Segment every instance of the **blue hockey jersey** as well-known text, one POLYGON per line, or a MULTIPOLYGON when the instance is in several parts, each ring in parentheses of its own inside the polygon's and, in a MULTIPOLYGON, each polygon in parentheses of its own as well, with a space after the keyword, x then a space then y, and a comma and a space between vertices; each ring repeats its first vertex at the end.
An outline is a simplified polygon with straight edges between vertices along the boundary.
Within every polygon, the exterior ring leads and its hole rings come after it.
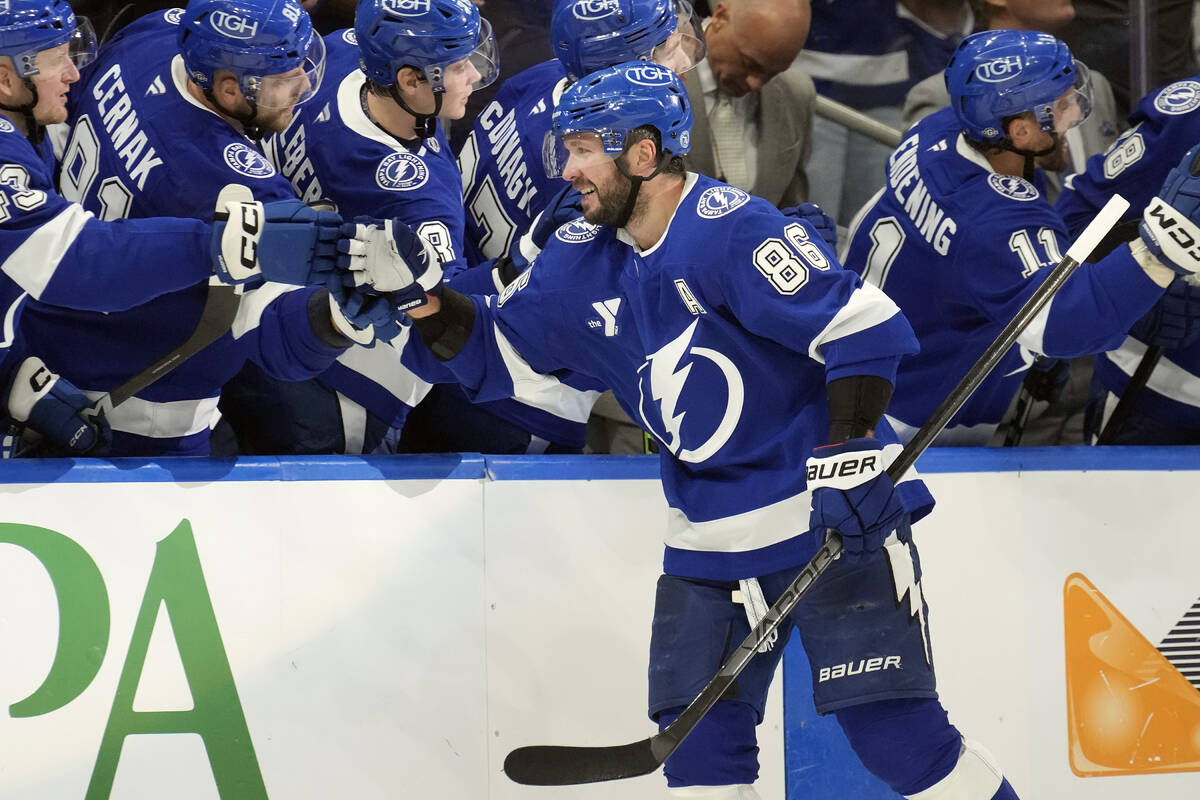
MULTIPOLYGON (((72 135, 62 161, 63 191, 92 213, 105 219, 133 216, 211 217, 217 194, 228 183, 244 183, 263 201, 293 196, 290 186, 248 140, 188 93, 186 74, 175 44, 179 9, 148 15, 127 27, 105 47, 104 52, 74 89, 72 135)), ((113 455, 202 455, 208 452, 208 437, 221 387, 250 358, 281 379, 305 379, 326 368, 341 350, 319 340, 309 321, 308 303, 313 291, 269 285, 245 294, 231 331, 111 413, 113 455)), ((111 390, 188 337, 198 321, 207 291, 206 283, 193 280, 186 287, 120 313, 100 314, 69 310, 40 303, 28 303, 22 326, 46 362, 92 396, 111 390)), ((143 266, 128 263, 136 255, 117 245, 94 256, 107 272, 131 280, 143 266)), ((164 274, 187 269, 188 259, 150 258, 150 266, 164 274)), ((207 235, 201 244, 191 245, 207 257, 207 235)), ((127 227, 150 223, 129 221, 127 227)))
POLYGON ((507 80, 474 122, 471 132, 461 148, 458 159, 463 178, 463 198, 467 210, 465 232, 468 258, 473 264, 496 258, 508 252, 513 243, 529 226, 551 196, 562 187, 561 181, 547 177, 542 161, 542 148, 545 135, 550 130, 552 112, 567 84, 565 70, 556 58, 529 68, 507 80))
MULTIPOLYGON (((1069 244, 1062 220, 1036 187, 1022 178, 994 173, 986 159, 967 144, 952 110, 943 108, 916 124, 889 159, 886 183, 867 212, 855 223, 845 260, 846 266, 881 288, 902 308, 921 344, 921 353, 902 361, 889 414, 904 439, 922 425, 1050 272, 1041 268, 1059 263, 1069 244)), ((1070 358, 1111 348, 1162 293, 1123 246, 1098 263, 1081 266, 1051 300, 948 425, 939 444, 986 444, 1003 416, 1035 354, 1070 358)))
MULTIPOLYGON (((643 252, 622 232, 577 220, 558 229, 535 264, 498 297, 474 297, 478 316, 465 350, 446 364, 478 399, 507 396, 518 386, 534 387, 552 380, 551 373, 563 369, 590 376, 612 389, 624 410, 660 440, 662 484, 670 509, 665 568, 669 574, 724 580, 758 575, 804 563, 821 543, 806 532, 810 503, 803 466, 813 447, 825 443, 829 424, 825 383, 845 376, 869 374, 892 379, 900 356, 917 350, 911 329, 890 299, 838 266, 832 254, 808 224, 781 215, 769 203, 706 177, 688 174, 682 199, 662 240, 643 252)), ((906 480, 900 486, 908 508, 920 517, 933 503, 920 480, 906 480)), ((885 421, 877 433, 888 444, 884 458, 893 459, 901 449, 885 421)))
MULTIPOLYGON (((1126 219, 1136 222, 1170 171, 1200 139, 1200 75, 1156 90, 1144 97, 1129 118, 1130 126, 1106 152, 1089 158, 1085 172, 1070 177, 1056 205, 1073 234, 1081 230, 1113 194, 1119 193, 1131 203, 1126 219)), ((1157 418, 1193 428, 1200 427, 1200 345, 1165 350, 1138 399, 1139 408, 1157 418)), ((1131 335, 1117 348, 1096 358, 1096 376, 1114 394, 1121 395, 1145 352, 1146 344, 1131 335)))
MULTIPOLYGON (((300 109, 288 130, 271 138, 265 151, 304 199, 328 198, 347 220, 360 215, 400 218, 434 246, 441 257, 446 278, 450 283, 468 267, 463 247, 464 213, 461 176, 439 122, 435 137, 405 144, 378 127, 364 110, 365 74, 361 71, 353 29, 326 35, 327 67, 325 80, 318 94, 300 109)), ((385 420, 399 426, 410 408, 427 393, 431 382, 449 382, 453 377, 437 368, 413 372, 406 353, 407 331, 390 345, 346 353, 320 380, 385 420)), ((542 393, 492 409, 550 441, 583 443, 582 428, 597 394, 588 388, 560 381, 558 393, 542 393)))

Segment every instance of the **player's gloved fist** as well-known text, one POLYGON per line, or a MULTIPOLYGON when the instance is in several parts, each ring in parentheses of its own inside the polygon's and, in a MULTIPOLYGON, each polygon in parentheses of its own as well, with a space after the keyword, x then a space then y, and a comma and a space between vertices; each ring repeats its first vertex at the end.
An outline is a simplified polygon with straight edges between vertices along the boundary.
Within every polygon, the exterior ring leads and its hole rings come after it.
POLYGON ((397 305, 393 295, 368 292, 361 288, 330 285, 329 289, 331 313, 335 328, 346 337, 359 345, 370 346, 376 341, 388 342, 399 334, 402 326, 409 324, 408 316, 397 305))
POLYGON ((222 192, 214 216, 211 249, 217 274, 223 282, 236 285, 266 281, 297 285, 321 285, 335 269, 337 261, 337 242, 342 219, 335 212, 312 208, 297 199, 261 203, 253 200, 248 191, 232 191, 228 185, 222 192))
POLYGON ((1200 339, 1200 274, 1184 277, 1178 277, 1173 280, 1157 303, 1131 328, 1130 333, 1146 344, 1159 346, 1169 350, 1176 350, 1188 347, 1200 339))
POLYGON ((24 359, 16 371, 7 395, 9 415, 73 455, 85 455, 106 446, 110 438, 111 431, 103 415, 93 416, 84 413, 90 410, 91 404, 86 395, 65 379, 53 372, 37 356, 24 359))
POLYGON ((848 561, 859 561, 866 555, 881 549, 886 538, 897 526, 905 512, 893 483, 884 470, 882 443, 874 438, 855 438, 842 443, 815 448, 812 456, 806 461, 806 479, 812 500, 810 530, 817 532, 830 528, 836 529, 843 537, 844 552, 848 561))
POLYGON ((1200 272, 1200 181, 1200 144, 1188 151, 1181 163, 1171 170, 1157 194, 1145 208, 1139 230, 1148 250, 1161 262, 1179 274, 1186 275, 1200 272))
POLYGON ((568 183, 551 198, 544 209, 535 217, 528 230, 513 243, 508 254, 517 273, 523 272, 537 257, 555 231, 565 223, 582 216, 582 195, 568 183))
POLYGON ((338 242, 338 264, 353 285, 391 296, 391 301, 401 312, 426 303, 426 294, 440 285, 443 276, 440 258, 432 246, 399 219, 380 220, 358 216, 353 224, 344 224, 341 229, 342 237, 338 242))
POLYGON ((787 216, 806 221, 811 225, 830 247, 836 248, 838 241, 837 225, 835 220, 823 211, 819 205, 811 203, 805 203, 795 206, 781 209, 781 213, 787 216))

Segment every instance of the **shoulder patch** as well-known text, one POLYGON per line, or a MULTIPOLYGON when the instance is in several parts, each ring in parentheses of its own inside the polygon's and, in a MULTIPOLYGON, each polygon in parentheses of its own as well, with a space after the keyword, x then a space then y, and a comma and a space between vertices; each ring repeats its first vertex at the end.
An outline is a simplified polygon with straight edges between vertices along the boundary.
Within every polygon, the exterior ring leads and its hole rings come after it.
POLYGON ((697 205, 697 212, 699 216, 708 219, 715 219, 729 214, 749 201, 750 195, 744 191, 731 186, 714 186, 706 190, 700 195, 697 205))
POLYGON ((0 132, 7 133, 12 133, 16 131, 15 126, 6 118, 0 116, 0 132))
POLYGON ((439 143, 437 139, 431 137, 425 140, 425 145, 428 149, 434 153, 440 153, 441 148, 439 143))
POLYGON ((1188 113, 1200 106, 1200 82, 1189 80, 1184 80, 1170 84, 1159 93, 1154 102, 1155 108, 1164 114, 1173 115, 1180 115, 1188 113))
POLYGON ((1032 184, 1020 177, 995 173, 988 175, 988 184, 1000 195, 1023 202, 1032 201, 1038 198, 1040 194, 1036 187, 1032 184))
POLYGON ((180 8, 172 8, 165 11, 162 18, 167 22, 174 25, 178 25, 183 17, 184 9, 180 8))
POLYGON ((355 29, 351 28, 344 31, 341 38, 348 44, 356 46, 358 45, 355 29))
POLYGON ((566 243, 583 243, 596 238, 600 231, 599 227, 588 222, 581 217, 564 224, 556 230, 555 237, 566 243))
POLYGON ((225 147, 223 153, 226 164, 236 172, 248 177, 260 179, 270 177, 276 174, 276 170, 263 155, 248 145, 240 142, 234 142, 225 147))
POLYGON ((390 153, 381 160, 376 171, 376 182, 380 188, 392 191, 408 191, 421 187, 427 182, 429 175, 427 166, 419 157, 405 150, 390 153))

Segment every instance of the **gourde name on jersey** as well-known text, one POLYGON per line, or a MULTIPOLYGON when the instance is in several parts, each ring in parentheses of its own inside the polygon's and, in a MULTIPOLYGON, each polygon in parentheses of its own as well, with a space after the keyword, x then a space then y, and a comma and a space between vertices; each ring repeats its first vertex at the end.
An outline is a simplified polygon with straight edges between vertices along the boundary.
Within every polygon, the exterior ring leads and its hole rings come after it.
MULTIPOLYGON (((612 388, 623 409, 662 442, 662 482, 671 509, 665 566, 673 574, 726 579, 756 574, 804 562, 814 537, 803 537, 809 508, 803 463, 815 445, 824 444, 829 422, 824 389, 827 380, 856 373, 869 361, 889 379, 900 354, 916 347, 911 331, 891 300, 838 267, 832 254, 807 225, 779 215, 766 201, 749 197, 715 218, 710 214, 715 197, 740 199, 744 193, 703 176, 689 175, 681 202, 662 241, 640 252, 609 228, 571 222, 569 236, 553 236, 537 262, 500 300, 475 299, 479 315, 467 350, 446 364, 480 400, 502 397, 562 369, 589 376, 612 388)), ((900 488, 914 511, 932 504, 920 482, 907 481, 900 488)), ((879 438, 893 443, 883 454, 888 462, 901 450, 886 423, 880 425, 879 438)))

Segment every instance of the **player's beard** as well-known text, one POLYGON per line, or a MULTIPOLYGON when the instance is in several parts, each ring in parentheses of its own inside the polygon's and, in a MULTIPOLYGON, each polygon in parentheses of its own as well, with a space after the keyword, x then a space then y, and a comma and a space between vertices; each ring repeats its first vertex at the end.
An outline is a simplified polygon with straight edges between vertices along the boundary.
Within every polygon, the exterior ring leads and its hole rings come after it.
POLYGON ((596 190, 592 196, 595 201, 595 207, 584 211, 585 220, 591 224, 618 227, 628 222, 623 217, 626 203, 633 183, 618 170, 614 170, 611 177, 602 184, 593 182, 596 190))
POLYGON ((1058 137, 1058 146, 1052 153, 1038 157, 1037 164, 1042 170, 1060 172, 1068 168, 1071 164, 1067 140, 1065 136, 1058 137))

